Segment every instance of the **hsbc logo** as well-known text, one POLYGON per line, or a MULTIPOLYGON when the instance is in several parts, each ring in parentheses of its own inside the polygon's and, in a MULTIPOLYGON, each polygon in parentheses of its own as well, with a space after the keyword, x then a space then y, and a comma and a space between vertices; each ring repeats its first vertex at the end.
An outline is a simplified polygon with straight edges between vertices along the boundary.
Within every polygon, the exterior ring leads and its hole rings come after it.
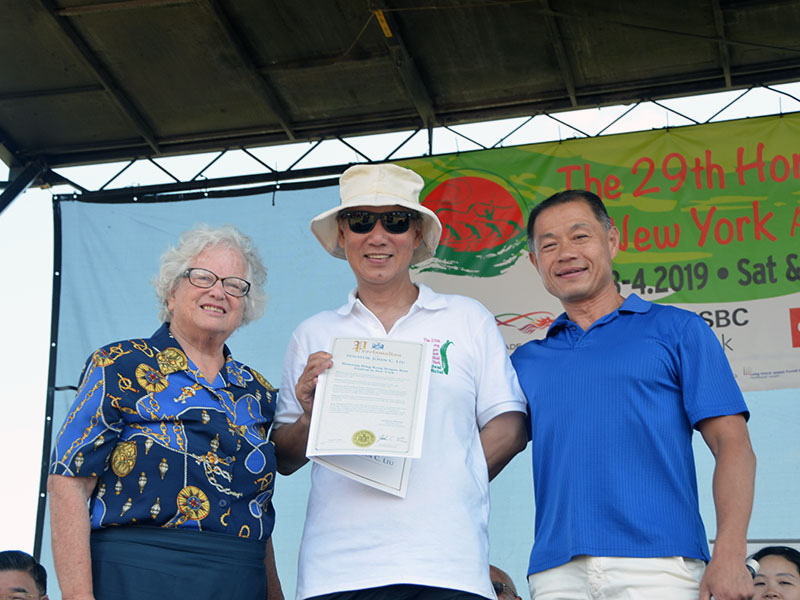
POLYGON ((742 327, 750 323, 747 309, 742 307, 733 309, 722 309, 701 311, 697 313, 710 327, 719 329, 733 326, 738 327, 742 327))

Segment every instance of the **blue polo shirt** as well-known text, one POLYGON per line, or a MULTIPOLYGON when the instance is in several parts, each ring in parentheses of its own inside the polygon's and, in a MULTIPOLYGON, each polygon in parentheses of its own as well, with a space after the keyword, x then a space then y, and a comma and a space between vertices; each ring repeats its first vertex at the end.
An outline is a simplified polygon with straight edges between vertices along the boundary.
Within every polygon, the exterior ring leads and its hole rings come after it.
POLYGON ((706 532, 700 516, 691 435, 698 422, 706 418, 742 413, 748 418, 747 408, 721 346, 708 325, 697 314, 670 306, 653 304, 631 294, 619 309, 597 320, 585 332, 563 314, 554 321, 544 339, 532 341, 517 349, 511 358, 528 401, 531 421, 533 474, 535 499, 535 539, 529 563, 529 575, 567 562, 577 555, 641 557, 679 556, 709 560, 706 532))

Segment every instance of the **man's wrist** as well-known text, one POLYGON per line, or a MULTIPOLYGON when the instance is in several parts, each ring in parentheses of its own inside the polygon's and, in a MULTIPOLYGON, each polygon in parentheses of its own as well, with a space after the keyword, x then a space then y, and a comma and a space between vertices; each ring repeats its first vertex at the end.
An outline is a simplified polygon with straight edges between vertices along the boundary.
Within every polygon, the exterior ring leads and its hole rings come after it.
POLYGON ((746 539, 740 540, 724 540, 718 538, 715 542, 712 553, 712 559, 717 558, 720 560, 737 560, 743 563, 746 557, 747 551, 746 539))

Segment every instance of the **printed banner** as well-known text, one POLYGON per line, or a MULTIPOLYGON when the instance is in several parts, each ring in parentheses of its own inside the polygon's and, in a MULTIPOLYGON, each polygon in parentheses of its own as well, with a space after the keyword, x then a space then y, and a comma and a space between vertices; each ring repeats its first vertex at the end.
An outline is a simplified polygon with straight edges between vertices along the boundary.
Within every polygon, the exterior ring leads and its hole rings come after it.
POLYGON ((621 250, 615 260, 614 278, 622 295, 634 293, 654 302, 673 304, 697 312, 715 330, 743 391, 800 387, 800 113, 790 115, 489 150, 404 161, 426 180, 422 202, 437 213, 445 229, 435 259, 421 266, 414 276, 440 291, 468 294, 479 299, 494 313, 510 350, 541 335, 563 308, 544 289, 528 258, 525 226, 530 209, 557 190, 587 188, 601 196, 621 234, 621 250))

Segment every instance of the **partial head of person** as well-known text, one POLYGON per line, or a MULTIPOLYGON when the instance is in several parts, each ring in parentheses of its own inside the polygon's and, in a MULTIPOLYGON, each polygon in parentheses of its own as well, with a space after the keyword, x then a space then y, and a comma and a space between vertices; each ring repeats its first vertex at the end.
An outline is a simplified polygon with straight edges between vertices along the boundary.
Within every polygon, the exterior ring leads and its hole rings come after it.
POLYGON ((424 183, 423 179, 413 171, 393 164, 373 164, 349 167, 340 178, 340 205, 323 212, 311 221, 311 230, 325 250, 334 257, 348 260, 359 283, 390 281, 394 277, 408 277, 408 267, 425 261, 434 255, 442 230, 441 225, 435 213, 420 203, 420 196, 424 183))
POLYGON ((753 578, 755 593, 753 597, 756 600, 768 599, 777 600, 800 600, 800 552, 793 548, 785 546, 770 546, 761 549, 750 557, 758 561, 759 567, 753 578))
POLYGON ((47 575, 45 569, 30 555, 22 551, 10 550, 0 552, 0 600, 47 600, 47 575))
POLYGON ((564 303, 575 303, 593 299, 599 294, 616 294, 612 270, 612 261, 619 249, 619 231, 614 227, 602 201, 596 194, 585 190, 565 190, 551 196, 532 209, 528 220, 527 231, 530 260, 540 273, 545 288, 564 303))
POLYGON ((490 567, 490 576, 493 588, 498 599, 499 600, 514 600, 520 598, 517 593, 513 581, 507 573, 491 564, 490 567))
POLYGON ((177 246, 168 248, 161 256, 159 272, 153 282, 161 308, 159 318, 181 328, 194 327, 216 331, 227 337, 240 326, 257 319, 263 314, 266 303, 266 294, 263 288, 266 281, 266 269, 251 239, 231 225, 214 228, 203 224, 181 234, 177 246))

